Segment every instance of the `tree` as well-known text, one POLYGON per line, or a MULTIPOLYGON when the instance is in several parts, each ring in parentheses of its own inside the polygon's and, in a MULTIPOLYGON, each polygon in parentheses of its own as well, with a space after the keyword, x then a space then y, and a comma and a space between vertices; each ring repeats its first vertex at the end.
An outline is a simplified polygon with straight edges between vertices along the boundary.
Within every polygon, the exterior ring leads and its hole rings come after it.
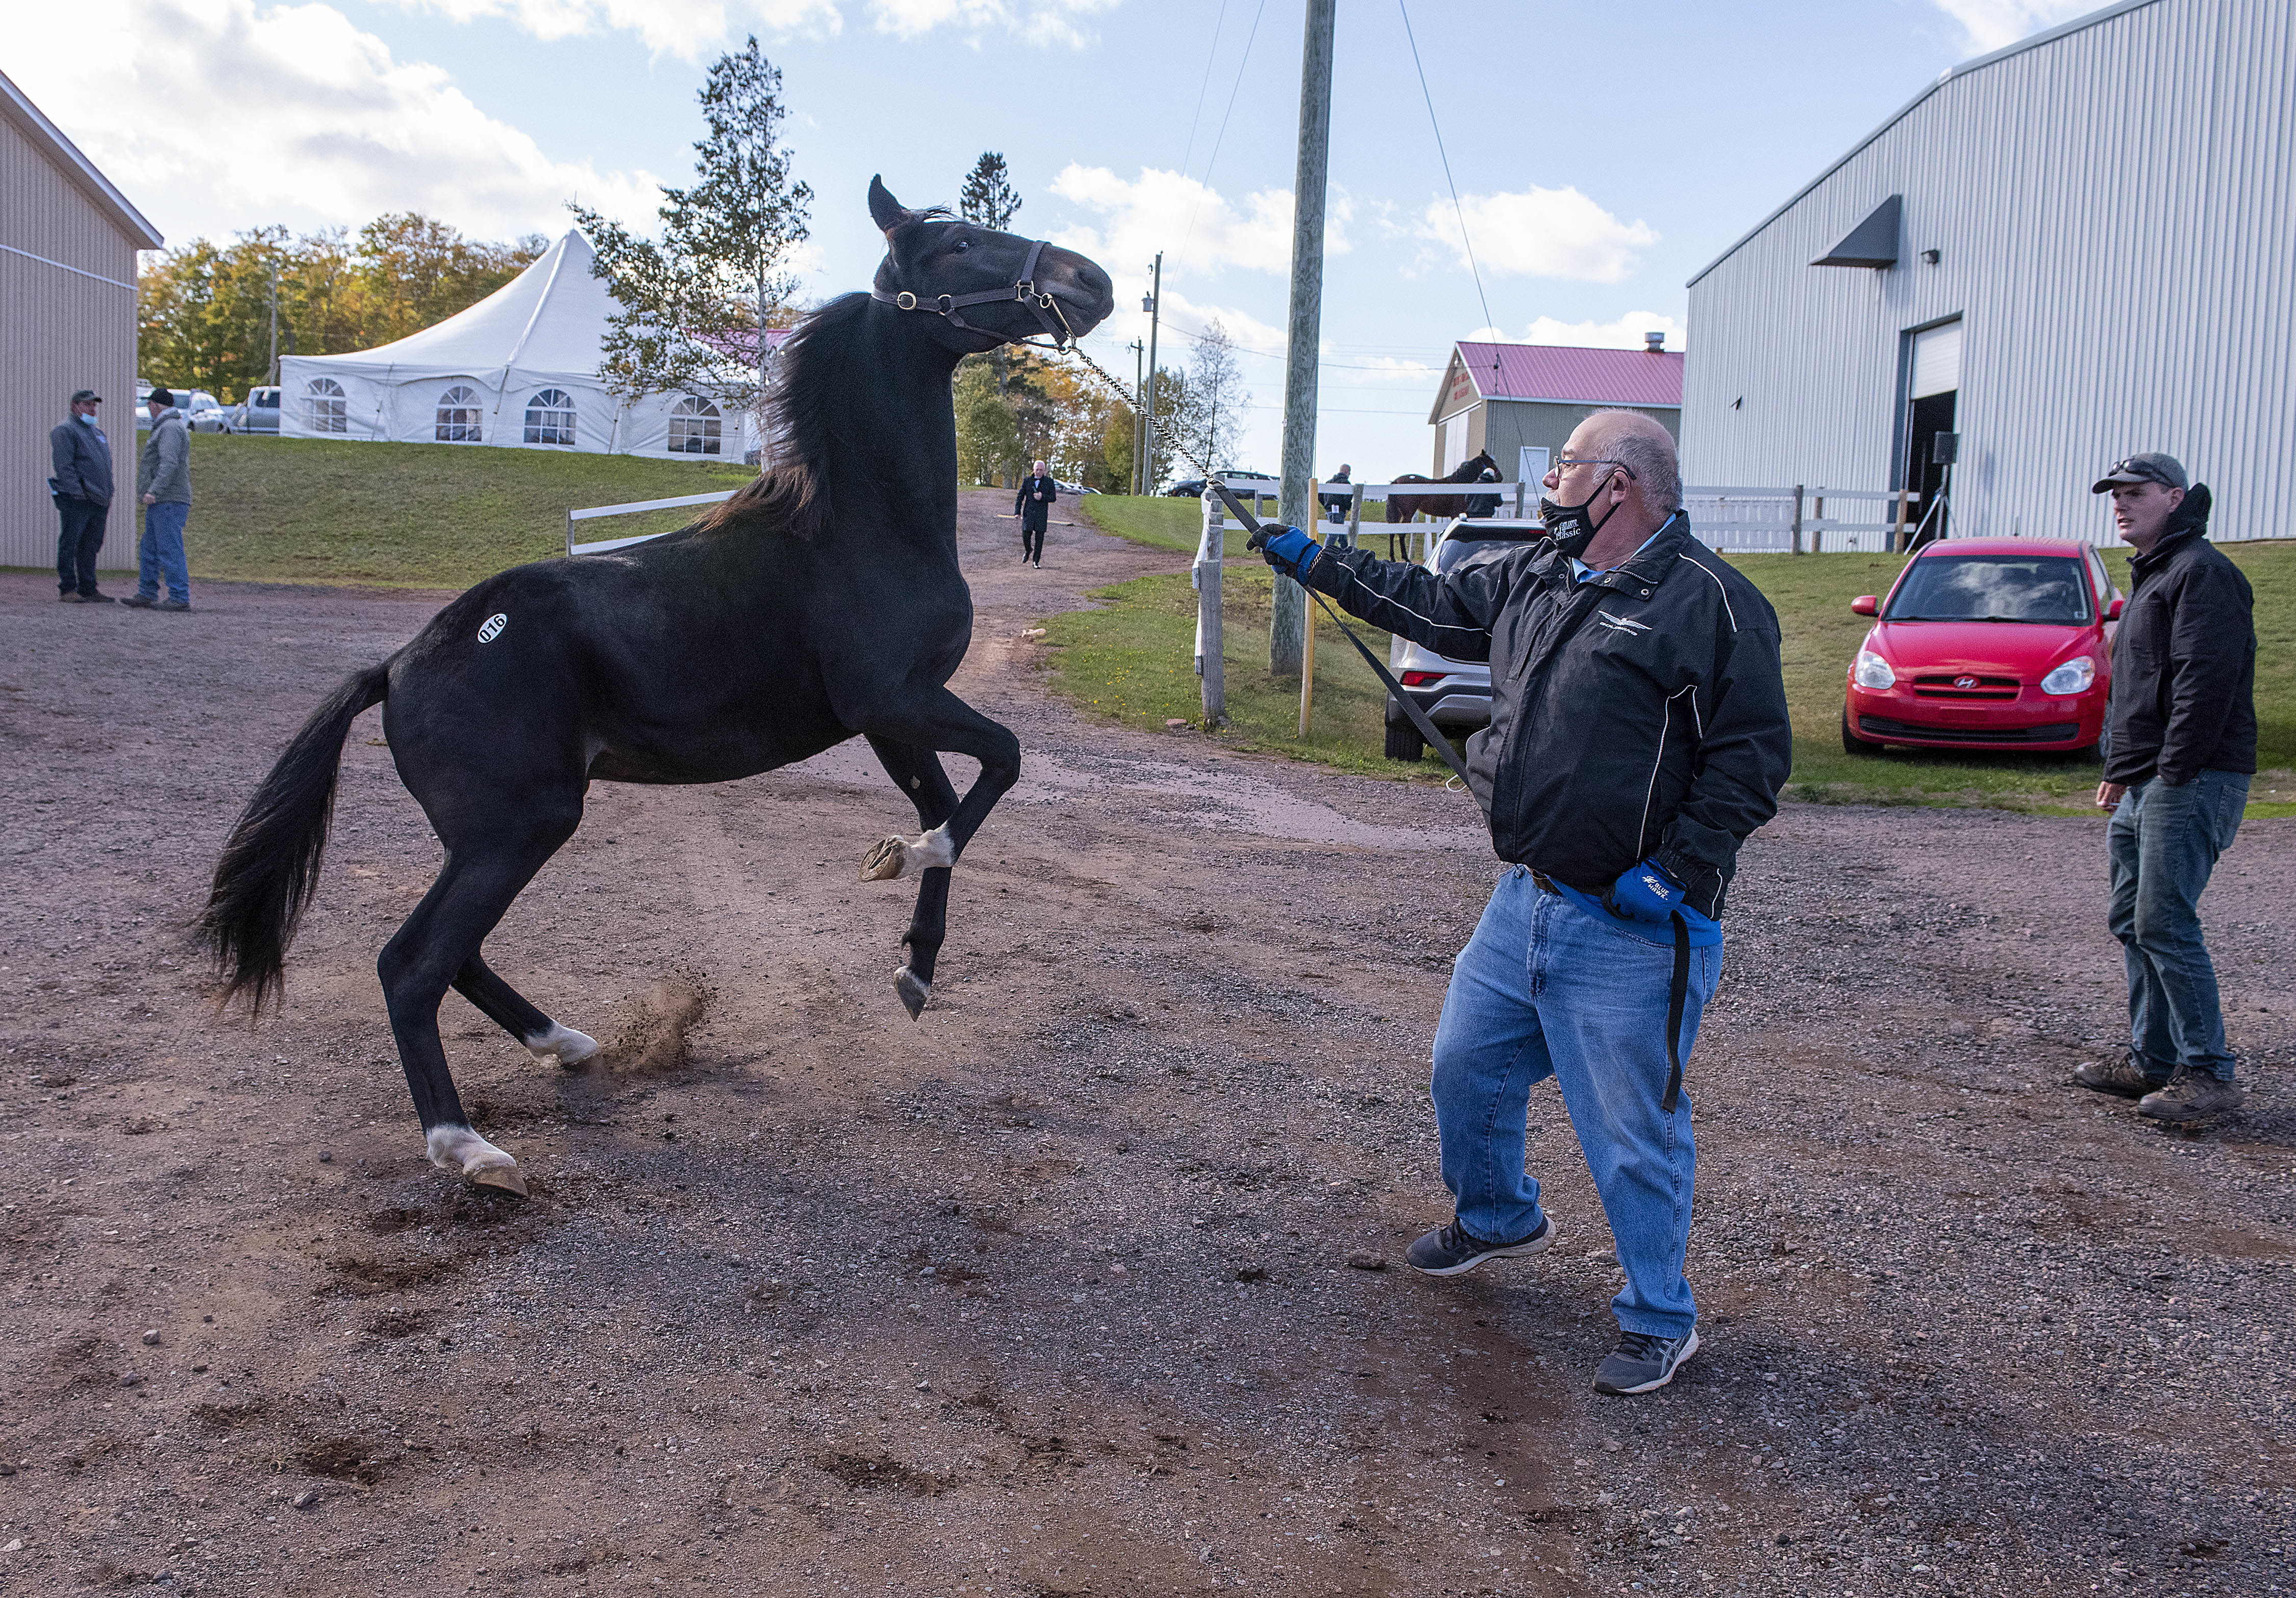
POLYGON ((1250 401, 1250 394, 1243 390, 1232 340, 1218 319, 1213 317, 1197 340, 1191 362, 1188 394, 1193 402, 1185 435, 1192 449, 1198 450, 1206 467, 1218 471, 1233 464, 1225 458, 1222 449, 1232 450, 1241 429, 1240 412, 1250 401))
POLYGON ((786 267, 791 250, 807 237, 811 189, 791 177, 791 152, 776 142, 776 128, 788 113, 781 100, 782 72, 764 57, 753 34, 742 51, 720 55, 698 97, 709 134, 696 144, 695 184, 685 189, 662 188, 660 241, 649 240, 579 204, 570 206, 596 250, 595 274, 607 282, 619 305, 602 342, 602 375, 613 389, 628 396, 701 389, 747 407, 758 400, 767 351, 763 332, 787 306, 798 285, 786 267))
POLYGON ((960 482, 991 485, 1019 471, 1024 452, 1021 435, 1012 410, 997 391, 993 371, 986 362, 969 358, 960 365, 954 383, 960 482))
POLYGON ((1009 232, 1012 220, 1024 202, 1009 182, 1006 163, 1000 152, 984 152, 964 182, 959 202, 959 212, 964 220, 999 232, 1009 232))

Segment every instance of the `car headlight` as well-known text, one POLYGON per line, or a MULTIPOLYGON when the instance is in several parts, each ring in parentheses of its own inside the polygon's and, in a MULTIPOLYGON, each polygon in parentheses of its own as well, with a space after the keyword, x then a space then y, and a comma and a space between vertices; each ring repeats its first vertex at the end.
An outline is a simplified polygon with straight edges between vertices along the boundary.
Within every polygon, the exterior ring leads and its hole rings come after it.
POLYGON ((1887 661, 1873 651, 1861 649, 1857 655, 1852 675, 1857 686, 1871 690, 1887 690, 1895 685, 1895 673, 1887 661))
POLYGON ((2043 693, 2054 696, 2069 696, 2086 691, 2095 680, 2095 670, 2093 657, 2082 655, 2062 664, 2049 672, 2041 681, 2043 693))

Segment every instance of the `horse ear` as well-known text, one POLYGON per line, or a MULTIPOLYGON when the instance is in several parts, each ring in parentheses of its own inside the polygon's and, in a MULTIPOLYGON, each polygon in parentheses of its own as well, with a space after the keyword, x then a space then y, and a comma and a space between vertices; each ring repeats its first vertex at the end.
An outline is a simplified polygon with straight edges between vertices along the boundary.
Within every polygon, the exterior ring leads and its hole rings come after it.
POLYGON ((910 214, 884 186, 881 176, 873 176, 868 200, 872 218, 881 230, 888 235, 910 218, 910 214))

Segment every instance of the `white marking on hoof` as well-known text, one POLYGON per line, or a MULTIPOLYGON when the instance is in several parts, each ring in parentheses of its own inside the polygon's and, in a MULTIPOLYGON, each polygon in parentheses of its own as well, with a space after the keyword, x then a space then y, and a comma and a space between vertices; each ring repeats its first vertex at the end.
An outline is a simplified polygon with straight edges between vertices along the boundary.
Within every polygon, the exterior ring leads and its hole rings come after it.
POLYGON ((430 1129, 426 1137, 426 1150, 433 1165, 452 1171, 476 1183, 501 1188, 523 1196, 528 1190, 513 1157, 466 1126, 443 1124, 430 1129))
POLYGON ((861 868, 862 880, 886 880, 919 875, 926 869, 953 867, 955 862, 955 848, 945 823, 915 838, 889 837, 877 844, 865 858, 861 868))
POLYGON ((524 1046, 539 1060, 555 1060, 560 1067, 570 1069, 594 1056, 599 1050, 599 1043, 586 1034, 554 1022, 548 1030, 523 1038, 524 1046))

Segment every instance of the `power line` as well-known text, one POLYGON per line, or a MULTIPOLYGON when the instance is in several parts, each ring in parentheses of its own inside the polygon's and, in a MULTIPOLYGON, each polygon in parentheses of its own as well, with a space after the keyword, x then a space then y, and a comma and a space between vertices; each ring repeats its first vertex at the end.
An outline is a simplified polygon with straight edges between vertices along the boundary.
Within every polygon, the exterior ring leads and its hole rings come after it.
POLYGON ((1193 147, 1216 56, 1217 44, 1224 25, 1225 12, 1227 7, 1227 0, 1223 0, 1210 44, 1208 47, 1203 78, 1200 85, 1199 99, 1192 119, 1181 171, 1184 178, 1192 160, 1193 147))
POLYGON ((1397 0, 1430 116, 1431 123, 1462 232, 1462 240, 1485 315, 1485 325, 1497 330, 1497 325, 1492 317, 1480 277, 1456 184, 1451 173, 1438 120, 1409 21, 1406 0, 1397 0))
MULTIPOLYGON (((1237 75, 1201 184, 1205 193, 1210 193, 1210 178, 1216 165, 1226 127, 1248 66, 1250 54, 1267 0, 1259 0, 1239 65, 1237 75)), ((1193 230, 1201 211, 1202 197, 1200 194, 1180 250, 1173 252, 1176 260, 1182 257, 1193 235, 1193 230)))

